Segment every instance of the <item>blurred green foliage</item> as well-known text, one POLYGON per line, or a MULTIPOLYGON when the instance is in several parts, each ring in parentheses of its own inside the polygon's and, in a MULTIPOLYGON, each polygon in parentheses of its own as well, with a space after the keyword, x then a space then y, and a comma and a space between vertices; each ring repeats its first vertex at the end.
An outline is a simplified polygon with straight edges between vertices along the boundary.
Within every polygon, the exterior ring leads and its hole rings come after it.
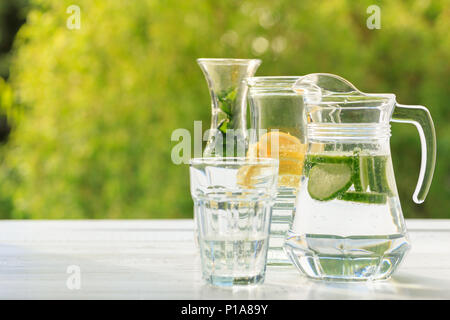
POLYGON ((14 36, 19 28, 24 22, 25 20, 27 4, 28 0, 2 0, 0 3, 0 77, 8 77, 9 73, 9 66, 11 54, 10 53, 11 46, 13 42, 14 36))
POLYGON ((21 29, 15 43, 11 82, 19 101, 26 109, 6 148, 2 149, 0 216, 18 218, 179 218, 192 216, 188 171, 185 165, 175 166, 171 161, 171 148, 177 143, 170 141, 172 131, 177 128, 193 129, 193 120, 202 120, 204 131, 210 125, 210 104, 206 83, 194 59, 201 57, 261 58, 263 62, 257 75, 300 75, 315 72, 328 72, 343 76, 367 92, 395 92, 400 103, 426 105, 435 120, 438 143, 438 158, 434 181, 427 202, 416 206, 411 199, 420 168, 420 148, 418 134, 413 126, 393 124, 391 144, 398 187, 405 218, 450 218, 450 113, 449 109, 450 49, 450 3, 444 0, 426 1, 365 1, 341 0, 319 1, 204 1, 34 0, 25 25, 21 29), (381 7, 381 29, 370 30, 366 27, 367 7, 375 3, 381 7), (72 3, 81 7, 81 29, 71 31, 65 26, 69 15, 66 10, 72 3))

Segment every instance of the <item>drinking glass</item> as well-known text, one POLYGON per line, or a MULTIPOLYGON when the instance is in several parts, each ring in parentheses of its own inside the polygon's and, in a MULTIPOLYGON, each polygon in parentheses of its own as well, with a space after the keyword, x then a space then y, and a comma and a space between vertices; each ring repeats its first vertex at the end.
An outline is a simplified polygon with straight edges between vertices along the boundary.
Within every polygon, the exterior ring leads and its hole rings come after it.
POLYGON ((265 277, 270 221, 273 202, 275 197, 278 171, 278 160, 267 158, 219 158, 198 158, 190 160, 190 184, 196 218, 197 230, 202 266, 202 276, 206 282, 216 286, 249 285, 262 283, 265 277))

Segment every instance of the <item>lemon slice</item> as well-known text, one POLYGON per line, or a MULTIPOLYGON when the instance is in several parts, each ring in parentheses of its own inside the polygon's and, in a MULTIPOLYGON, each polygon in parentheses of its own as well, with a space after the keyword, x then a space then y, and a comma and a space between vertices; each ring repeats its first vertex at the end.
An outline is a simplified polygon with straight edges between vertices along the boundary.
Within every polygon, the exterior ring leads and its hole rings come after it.
MULTIPOLYGON (((250 146, 247 156, 252 157, 266 157, 279 159, 279 172, 278 185, 295 188, 299 187, 306 150, 306 144, 302 144, 298 138, 288 133, 276 131, 278 132, 269 132, 262 136, 259 142, 250 146)), ((242 170, 241 174, 246 176, 241 177, 242 181, 250 182, 252 175, 257 173, 248 169, 246 170, 242 170)))
POLYGON ((241 167, 240 167, 237 174, 237 184, 248 188, 252 188, 257 182, 257 178, 259 175, 260 167, 255 165, 246 165, 241 167))

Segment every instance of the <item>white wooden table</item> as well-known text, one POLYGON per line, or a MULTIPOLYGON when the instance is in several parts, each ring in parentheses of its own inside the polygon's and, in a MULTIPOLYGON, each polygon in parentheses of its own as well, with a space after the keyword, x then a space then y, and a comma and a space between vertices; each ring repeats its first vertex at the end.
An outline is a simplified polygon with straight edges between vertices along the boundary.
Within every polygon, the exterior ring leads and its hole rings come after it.
POLYGON ((407 220, 413 247, 398 271, 391 280, 373 283, 335 283, 311 281, 305 278, 293 267, 268 267, 265 285, 250 289, 219 289, 204 285, 201 280, 199 258, 193 242, 193 220, 129 220, 53 221, 5 221, 0 221, 0 299, 450 299, 450 220, 407 220))

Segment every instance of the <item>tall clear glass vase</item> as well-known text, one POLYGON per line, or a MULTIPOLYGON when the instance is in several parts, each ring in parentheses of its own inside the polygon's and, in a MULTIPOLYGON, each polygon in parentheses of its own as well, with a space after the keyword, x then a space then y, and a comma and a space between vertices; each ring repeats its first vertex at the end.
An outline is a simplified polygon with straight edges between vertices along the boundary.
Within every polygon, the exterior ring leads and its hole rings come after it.
POLYGON ((205 76, 210 91, 212 112, 211 125, 208 135, 207 143, 203 155, 206 157, 227 156, 225 157, 244 156, 248 146, 248 139, 246 131, 246 97, 247 87, 244 81, 245 78, 253 76, 262 61, 258 59, 226 59, 202 58, 197 61, 205 76))
MULTIPOLYGON (((245 156, 248 146, 248 141, 246 121, 246 111, 247 107, 246 102, 247 86, 244 80, 248 77, 253 76, 261 63, 260 59, 201 58, 196 60, 202 70, 207 82, 211 97, 212 116, 211 117, 211 126, 207 133, 208 137, 206 146, 203 152, 203 157, 241 157, 245 156)), ((196 206, 194 208, 194 239, 198 247, 197 216, 197 211, 201 209, 196 206)))

